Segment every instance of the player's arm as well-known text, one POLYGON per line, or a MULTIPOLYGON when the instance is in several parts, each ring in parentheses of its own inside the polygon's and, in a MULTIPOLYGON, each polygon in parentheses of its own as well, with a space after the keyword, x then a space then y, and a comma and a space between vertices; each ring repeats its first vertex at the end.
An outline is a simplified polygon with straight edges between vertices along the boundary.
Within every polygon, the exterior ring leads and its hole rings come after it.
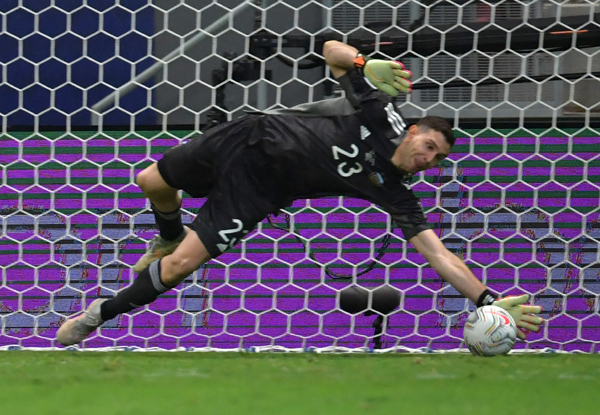
POLYGON ((351 46, 335 40, 331 40, 324 43, 323 53, 326 63, 329 67, 332 74, 336 79, 346 74, 346 72, 355 69, 354 59, 355 59, 358 53, 357 49, 351 46))
POLYGON ((325 42, 323 52, 326 62, 330 69, 333 76, 339 80, 349 71, 356 69, 376 88, 392 96, 396 96, 399 92, 409 93, 412 89, 412 83, 408 80, 413 76, 410 71, 404 70, 404 66, 399 62, 388 60, 371 59, 367 56, 360 54, 356 48, 338 41, 333 40, 325 42))
POLYGON ((462 294, 474 302, 478 307, 491 304, 501 307, 511 314, 519 327, 518 334, 519 338, 525 339, 527 334, 521 329, 525 329, 536 332, 540 330, 540 326, 544 321, 541 317, 533 315, 541 312, 543 308, 524 304, 530 299, 528 295, 515 296, 499 299, 479 281, 462 260, 448 250, 437 236, 430 228, 418 233, 409 239, 418 252, 424 256, 440 277, 451 284, 462 294))
POLYGON ((486 291, 486 287, 480 282, 462 260, 448 250, 434 232, 430 229, 420 232, 409 240, 416 250, 424 256, 440 277, 451 284, 464 296, 477 303, 481 295, 486 291))

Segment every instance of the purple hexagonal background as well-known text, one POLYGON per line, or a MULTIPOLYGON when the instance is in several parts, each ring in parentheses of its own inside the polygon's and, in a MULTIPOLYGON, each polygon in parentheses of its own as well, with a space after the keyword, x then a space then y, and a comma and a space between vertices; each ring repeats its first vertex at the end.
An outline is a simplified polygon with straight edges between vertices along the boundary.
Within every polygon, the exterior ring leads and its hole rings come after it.
MULTIPOLYGON (((518 347, 591 350, 599 339, 597 301, 600 290, 598 257, 600 234, 598 137, 573 136, 557 131, 553 137, 482 137, 458 139, 452 155, 437 168, 429 170, 415 180, 414 189, 422 200, 432 228, 452 251, 464 259, 491 289, 503 294, 531 293, 549 320, 546 331, 529 336, 530 343, 520 343, 518 347), (543 144, 541 153, 535 154, 536 139, 543 144), (477 152, 470 153, 471 143, 476 143, 477 152)), ((78 135, 48 132, 43 140, 31 133, 14 133, 6 139, 8 149, 22 146, 24 163, 13 163, 6 155, 0 160, 8 173, 2 191, 1 220, 7 232, 0 239, 0 262, 5 283, 0 288, 0 345, 52 347, 58 324, 97 297, 109 297, 132 281, 131 266, 142 253, 155 230, 145 199, 133 182, 133 176, 151 162, 189 133, 181 131, 167 136, 151 131, 133 136, 116 132, 87 140, 86 152, 78 135)), ((273 228, 265 220, 244 242, 193 275, 145 309, 111 320, 83 346, 202 347, 230 348, 273 345, 294 348, 336 346, 353 347, 372 346, 374 316, 350 316, 337 309, 337 294, 351 282, 332 279, 306 255, 304 247, 290 233, 273 228)), ((388 283, 402 293, 402 305, 390 316, 383 346, 428 347, 443 349, 460 347, 466 311, 473 307, 451 287, 443 283, 396 231, 387 252, 373 270, 355 280, 367 289, 388 283)), ((317 261, 335 272, 352 273, 353 267, 359 272, 378 249, 387 229, 387 216, 366 201, 333 198, 296 202, 290 209, 298 234, 308 241, 317 261)), ((203 201, 184 198, 184 221, 189 223, 203 201)), ((281 215, 272 220, 283 227, 281 215)))

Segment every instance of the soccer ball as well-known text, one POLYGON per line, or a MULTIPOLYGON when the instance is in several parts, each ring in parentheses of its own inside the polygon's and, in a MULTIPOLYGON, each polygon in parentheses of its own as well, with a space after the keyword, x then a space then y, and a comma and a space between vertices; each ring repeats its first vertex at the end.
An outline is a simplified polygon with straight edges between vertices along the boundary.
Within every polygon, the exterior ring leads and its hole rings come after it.
POLYGON ((517 335, 517 327, 515 322, 511 315, 503 309, 499 307, 491 305, 481 307, 471 313, 465 323, 464 328, 463 335, 466 345, 473 355, 490 356, 509 353, 508 352, 514 347, 517 335))

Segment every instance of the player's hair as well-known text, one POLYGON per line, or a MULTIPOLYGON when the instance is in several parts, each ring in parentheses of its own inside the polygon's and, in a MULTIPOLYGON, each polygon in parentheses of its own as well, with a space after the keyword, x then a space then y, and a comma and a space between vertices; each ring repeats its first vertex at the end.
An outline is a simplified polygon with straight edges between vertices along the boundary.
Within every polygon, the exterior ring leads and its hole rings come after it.
POLYGON ((441 133, 444 137, 451 147, 455 144, 455 139, 451 125, 443 118, 435 116, 425 116, 419 120, 416 124, 420 128, 425 128, 434 130, 441 133))

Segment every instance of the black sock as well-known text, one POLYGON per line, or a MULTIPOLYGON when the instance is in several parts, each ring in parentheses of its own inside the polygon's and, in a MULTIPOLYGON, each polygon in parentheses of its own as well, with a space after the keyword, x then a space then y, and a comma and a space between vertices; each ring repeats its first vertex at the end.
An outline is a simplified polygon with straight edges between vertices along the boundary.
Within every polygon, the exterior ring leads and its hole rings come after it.
POLYGON ((160 233, 160 236, 164 239, 168 241, 174 240, 184 232, 184 228, 182 223, 180 207, 171 212, 161 212, 152 204, 151 207, 155 217, 155 221, 160 233))
POLYGON ((156 260, 140 273, 131 286, 121 291, 114 297, 106 301, 101 304, 101 318, 105 321, 112 319, 118 315, 150 303, 156 300, 158 296, 172 288, 164 284, 160 277, 160 260, 156 260))

